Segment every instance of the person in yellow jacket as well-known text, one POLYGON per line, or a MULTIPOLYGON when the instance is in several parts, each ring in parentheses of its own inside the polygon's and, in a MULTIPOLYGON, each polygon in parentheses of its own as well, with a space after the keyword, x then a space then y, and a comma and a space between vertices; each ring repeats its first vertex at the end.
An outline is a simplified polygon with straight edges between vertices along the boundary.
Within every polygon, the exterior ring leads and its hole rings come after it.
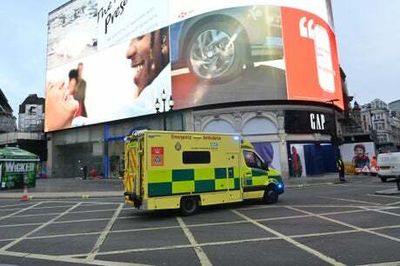
POLYGON ((346 182, 345 177, 345 171, 344 164, 342 160, 339 155, 339 157, 337 157, 336 164, 339 175, 339 181, 342 182, 346 182))

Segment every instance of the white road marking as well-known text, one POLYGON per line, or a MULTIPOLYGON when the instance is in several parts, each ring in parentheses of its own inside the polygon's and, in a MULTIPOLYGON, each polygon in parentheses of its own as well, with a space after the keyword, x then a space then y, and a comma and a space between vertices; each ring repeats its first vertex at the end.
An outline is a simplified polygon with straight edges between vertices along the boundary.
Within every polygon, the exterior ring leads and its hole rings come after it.
MULTIPOLYGON (((88 222, 107 221, 111 218, 94 218, 92 219, 71 220, 57 221, 53 222, 53 224, 79 223, 88 222)), ((257 221, 279 220, 292 219, 309 217, 311 215, 302 215, 284 216, 278 217, 257 219, 257 221)), ((240 220, 242 221, 232 221, 226 222, 208 223, 188 225, 188 227, 198 227, 211 225, 219 225, 241 223, 247 223, 247 221, 240 220)), ((358 209, 358 210, 341 211, 320 213, 322 215, 339 214, 354 213, 361 212, 365 212, 368 210, 362 210, 358 209)), ((7 227, 21 227, 26 226, 39 225, 43 223, 24 223, 21 224, 0 225, 0 228, 7 227)), ((128 219, 134 219, 141 218, 138 216, 122 216, 117 218, 117 220, 128 219)), ((55 213, 51 213, 51 215, 56 215, 55 213)), ((171 227, 172 228, 176 228, 179 226, 171 227)), ((136 230, 142 230, 140 229, 133 229, 136 230)), ((117 232, 116 230, 112 232, 117 232)), ((362 206, 357 207, 360 208, 362 206)), ((70 212, 73 213, 75 212, 70 212)))
POLYGON ((139 228, 134 229, 116 230, 115 230, 110 233, 122 233, 137 232, 148 231, 159 230, 176 229, 181 227, 178 225, 174 226, 165 226, 157 227, 139 228))
POLYGON ((387 262, 379 263, 369 264, 357 265, 360 266, 398 266, 400 265, 400 261, 394 261, 392 262, 387 262))
POLYGON ((375 212, 389 215, 394 216, 400 217, 400 214, 394 213, 379 209, 373 209, 361 207, 359 207, 365 210, 375 212))
POLYGON ((95 232, 78 233, 60 234, 51 235, 35 236, 28 237, 25 239, 29 240, 42 239, 62 238, 69 237, 82 236, 99 235, 102 233, 99 231, 97 231, 95 232))
POLYGON ((391 206, 398 205, 400 204, 400 201, 396 201, 398 202, 393 202, 385 205, 391 206))
POLYGON ((36 228, 28 233, 24 235, 10 243, 4 246, 0 249, 0 251, 5 251, 9 248, 17 244, 31 235, 40 230, 46 226, 50 224, 54 221, 66 214, 70 211, 79 206, 82 203, 78 203, 70 208, 64 212, 53 218, 49 221, 36 228))
POLYGON ((18 214, 33 208, 41 204, 41 202, 38 203, 25 208, 13 213, 7 215, 2 217, 0 217, 0 221, 11 217, 17 217, 17 213, 18 214))
POLYGON ((332 258, 327 256, 322 253, 303 244, 297 241, 290 237, 280 233, 262 224, 261 224, 245 215, 235 210, 231 211, 246 220, 268 232, 283 239, 284 240, 305 251, 332 265, 344 265, 342 266, 346 265, 332 258))
MULTIPOLYGON (((206 243, 198 244, 182 245, 154 248, 135 249, 109 252, 98 252, 97 255, 118 254, 143 251, 161 250, 179 248, 191 248, 207 246, 230 244, 247 242, 264 241, 279 239, 283 239, 280 237, 272 237, 268 238, 250 239, 206 243)), ((388 205, 377 205, 375 204, 371 206, 363 205, 311 205, 275 205, 274 208, 289 207, 297 206, 295 207, 320 208, 363 208, 360 210, 355 210, 332 212, 327 212, 319 214, 320 215, 347 213, 370 211, 380 211, 393 209, 397 209, 399 207, 388 207, 388 205), (369 208, 379 208, 377 209, 367 209, 369 208)), ((331 232, 316 234, 294 235, 286 237, 293 238, 300 238, 316 236, 330 235, 351 233, 368 230, 382 230, 392 228, 400 228, 400 225, 395 225, 393 226, 387 226, 362 229, 364 228, 342 231, 331 232)), ((313 213, 306 213, 303 215, 299 215, 282 217, 278 217, 253 220, 257 222, 268 220, 281 220, 313 216, 319 216, 313 213)), ((6 251, 0 248, 0 255, 17 256, 25 256, 29 257, 36 256, 43 256, 39 254, 31 254, 6 251)), ((44 255, 50 259, 48 260, 74 262, 70 259, 79 255, 74 254, 67 256, 58 256, 44 255)), ((201 226, 207 226, 229 224, 248 222, 246 221, 233 221, 231 222, 207 223, 186 226, 187 228, 201 226)), ((93 260, 89 264, 102 265, 120 265, 109 261, 93 260)), ((73 220, 71 221, 53 221, 52 224, 61 223, 67 223, 81 221, 85 220, 73 220)), ((89 262, 85 259, 76 258, 78 263, 85 264, 89 262)), ((139 218, 137 217, 128 216, 124 217, 117 217, 117 219, 128 219, 139 218)), ((45 238, 48 236, 32 237, 27 236, 26 239, 45 238)), ((85 219, 90 221, 105 220, 109 220, 106 218, 97 219, 85 219)), ((127 232, 131 230, 117 230, 110 233, 121 232, 127 232)), ((140 229, 132 229, 135 230, 151 230, 156 228, 142 228, 140 229)), ((67 235, 59 235, 58 237, 64 236, 83 235, 81 234, 71 234, 67 235)), ((158 229, 167 229, 172 227, 158 227, 158 229)), ((92 233, 85 233, 88 234, 99 234, 102 232, 94 232, 92 233)), ((91 253, 86 254, 82 254, 79 256, 87 256, 91 253)), ((294 209, 303 213, 305 212, 301 210, 294 209)), ((17 239, 11 239, 7 241, 19 240, 17 239)), ((177 228, 179 226, 173 226, 173 228, 177 228)), ((98 211, 105 211, 103 210, 95 210, 98 211)), ((71 212, 74 213, 81 213, 79 212, 71 212)))
POLYGON ((79 211, 71 212, 71 214, 75 214, 88 213, 92 213, 99 212, 108 211, 112 212, 110 211, 115 211, 116 209, 117 208, 114 208, 110 209, 105 209, 95 210, 79 211))
MULTIPOLYGON (((358 210, 360 209, 356 210, 342 211, 328 212, 324 212, 319 214, 322 215, 328 215, 343 214, 358 213, 362 212, 366 212, 366 210, 358 210)), ((308 214, 307 216, 309 216, 308 214)))
POLYGON ((338 235, 345 234, 355 233, 359 232, 359 230, 351 229, 353 230, 348 230, 336 231, 320 233, 311 233, 307 234, 293 235, 289 235, 290 238, 306 238, 322 236, 338 235))
MULTIPOLYGON (((89 222, 102 221, 111 219, 108 217, 105 218, 97 218, 89 219, 73 220, 57 221, 52 224, 55 224, 70 223, 89 222)), ((60 213, 44 213, 46 214, 38 215, 34 215, 16 216, 17 217, 26 217, 45 216, 54 216, 60 213)), ((140 217, 136 217, 124 216, 123 217, 119 217, 116 219, 135 219, 140 217)), ((17 226, 32 225, 28 223, 27 224, 23 224, 5 225, 6 226, 17 226)), ((0 227, 2 227, 1 224, 0 227)), ((72 212, 75 213, 77 212, 72 212)))
POLYGON ((31 226, 41 225, 43 223, 36 222, 38 223, 34 223, 18 224, 14 224, 4 225, 0 225, 0 228, 5 228, 16 227, 31 226))
MULTIPOLYGON (((70 214, 74 214, 91 213, 102 212, 109 211, 107 212, 115 211, 115 208, 111 209, 96 210, 80 211, 70 212, 70 214)), ((48 213, 36 214, 18 215, 14 217, 31 217, 47 215, 47 216, 56 215, 60 213, 61 213, 61 211, 59 212, 48 213)))
MULTIPOLYGON (((107 221, 111 218, 96 218, 92 219, 88 219, 74 220, 56 221, 52 223, 54 224, 58 224, 75 223, 94 222, 103 221, 107 221)), ((25 223, 21 224, 14 224, 4 225, 0 225, 0 228, 9 227, 19 227, 35 225, 40 225, 43 223, 25 223)))
POLYGON ((371 202, 358 200, 347 199, 331 197, 321 196, 320 196, 317 198, 329 199, 341 201, 351 202, 358 203, 370 204, 374 206, 379 206, 384 204, 371 202))
POLYGON ((372 231, 379 230, 394 229, 400 228, 400 225, 392 225, 390 226, 384 226, 378 227, 366 228, 369 230, 374 230, 372 231))
MULTIPOLYGON (((147 252, 152 251, 167 250, 185 248, 193 248, 199 246, 201 247, 226 245, 237 244, 251 242, 266 241, 283 239, 280 237, 265 237, 263 238, 259 238, 245 239, 224 241, 220 241, 204 243, 199 244, 195 245, 190 244, 182 245, 177 245, 149 248, 141 248, 121 250, 109 251, 98 252, 98 255, 112 255, 128 253, 137 252, 147 252)), ((305 238, 319 236, 324 236, 345 234, 352 233, 360 232, 360 230, 353 229, 349 230, 337 231, 332 232, 316 233, 305 234, 295 235, 290 235, 287 237, 294 238, 305 238)), ((385 226, 381 227, 367 228, 369 230, 380 230, 400 228, 400 225, 395 225, 391 226, 385 226)), ((89 255, 87 254, 75 254, 69 256, 73 257, 81 257, 89 255)))
POLYGON ((108 223, 105 228, 102 232, 90 253, 89 254, 86 259, 89 261, 93 261, 95 258, 102 244, 103 244, 112 228, 115 222, 123 207, 123 204, 120 204, 113 216, 108 223))
POLYGON ((98 265, 109 266, 129 266, 127 265, 134 266, 146 266, 145 264, 127 263, 119 262, 107 261, 99 260, 95 260, 88 262, 85 259, 75 258, 68 256, 57 256, 53 255, 37 254, 19 252, 7 251, 0 251, 0 255, 5 256, 7 256, 18 257, 26 259, 32 259, 47 260, 57 262, 79 263, 80 264, 98 265))
POLYGON ((201 265, 205 266, 208 265, 212 265, 212 264, 208 258, 204 251, 198 244, 191 232, 186 225, 182 219, 183 218, 178 217, 176 218, 179 224, 190 243, 194 246, 194 250, 198 257, 201 265))
POLYGON ((242 220, 238 220, 240 221, 231 221, 223 222, 207 223, 196 224, 186 225, 188 228, 197 227, 213 226, 228 225, 239 224, 243 223, 247 223, 249 222, 242 220))
POLYGON ((20 218, 35 217, 50 216, 55 216, 61 213, 62 212, 53 212, 51 213, 46 213, 38 214, 34 214, 18 215, 14 216, 14 218, 20 218))
MULTIPOLYGON (((109 233, 124 233, 145 231, 162 230, 181 228, 177 224, 176 226, 172 226, 150 227, 130 229, 120 230, 114 230, 109 233)), ((27 239, 43 239, 50 238, 67 237, 71 237, 85 235, 91 235, 100 234, 102 231, 95 231, 97 232, 77 233, 49 235, 31 237, 27 237, 27 239)), ((207 223, 187 225, 188 228, 197 227, 212 226, 229 225, 245 223, 250 223, 245 220, 240 220, 238 221, 231 221, 223 222, 207 223)), ((312 217, 312 215, 308 214, 301 215, 287 216, 267 218, 254 219, 255 221, 260 222, 280 220, 295 219, 301 218, 312 217)), ((111 218, 99 218, 97 219, 68 220, 66 221, 56 221, 51 224, 53 225, 58 224, 79 223, 86 222, 109 221, 111 218)), ((370 210, 368 209, 360 209, 356 210, 342 211, 320 213, 320 215, 325 215, 346 214, 353 213, 366 212, 370 210)), ((29 224, 21 224, 5 225, 1 225, 0 228, 5 227, 14 227, 34 225, 40 225, 43 223, 33 223, 29 224)), ((383 209, 396 209, 399 207, 384 207, 383 209)), ((0 241, 10 241, 16 239, 0 239, 0 241)), ((116 219, 127 218, 138 218, 136 217, 119 217, 116 219)), ((359 206, 359 208, 365 207, 363 206, 359 206)))
POLYGON ((364 228, 363 228, 337 220, 327 217, 318 214, 314 214, 310 212, 294 208, 295 207, 287 207, 291 209, 300 211, 307 214, 310 214, 315 217, 332 222, 338 224, 357 230, 385 238, 391 240, 398 242, 400 242, 400 239, 395 237, 390 236, 385 234, 380 233, 364 228))
POLYGON ((386 188, 388 187, 384 185, 370 184, 371 185, 365 184, 363 184, 351 182, 349 183, 338 183, 334 185, 344 186, 359 187, 363 187, 372 188, 370 187, 377 188, 386 188))
MULTIPOLYGON (((121 203, 119 202, 110 202, 96 201, 98 200, 90 201, 94 199, 89 199, 82 202, 82 206, 87 206, 102 205, 113 204, 118 205, 121 203)), ((82 199, 78 199, 75 201, 68 201, 62 199, 58 200, 47 200, 43 202, 50 203, 60 203, 60 202, 64 203, 68 203, 75 204, 82 201, 82 199)))
POLYGON ((140 218, 140 216, 121 216, 116 219, 133 219, 140 218))
MULTIPOLYGON (((34 204, 32 203, 28 204, 20 204, 4 205, 0 205, 0 210, 3 208, 16 207, 28 207, 34 204)), ((19 209, 21 208, 17 208, 19 209)))
MULTIPOLYGON (((61 205, 57 206, 52 206, 36 207, 35 210, 51 209, 54 208, 68 208, 72 206, 73 205, 61 205)), ((14 208, 10 209, 0 209, 0 211, 11 211, 21 209, 19 208, 14 208)))
MULTIPOLYGON (((152 251, 169 250, 173 249, 192 248, 200 247, 215 246, 235 244, 251 242, 255 242, 275 240, 279 240, 281 238, 277 237, 263 237, 265 238, 245 239, 239 240, 223 241, 213 242, 198 244, 193 245, 193 244, 176 245, 160 247, 148 248, 127 249, 125 250, 109 251, 99 252, 98 255, 112 255, 128 253, 137 252, 147 252, 152 251)), ((77 254, 72 256, 73 257, 81 257, 86 255, 84 254, 77 254)))
POLYGON ((400 197, 396 196, 385 195, 373 194, 366 194, 367 196, 376 197, 380 197, 394 199, 399 199, 400 197))
POLYGON ((53 224, 58 224, 75 223, 79 223, 92 222, 107 221, 111 218, 96 218, 92 219, 88 219, 74 220, 66 220, 54 222, 53 224))
MULTIPOLYGON (((284 205, 280 205, 276 204, 278 205, 264 205, 253 207, 249 207, 237 208, 236 210, 244 211, 249 210, 265 209, 276 208, 285 208, 289 206, 289 207, 308 208, 358 208, 361 206, 371 207, 367 205, 349 205, 333 204, 329 204, 325 205, 321 204, 304 204, 284 205)), ((375 204, 377 203, 369 203, 373 206, 380 206, 375 204)))

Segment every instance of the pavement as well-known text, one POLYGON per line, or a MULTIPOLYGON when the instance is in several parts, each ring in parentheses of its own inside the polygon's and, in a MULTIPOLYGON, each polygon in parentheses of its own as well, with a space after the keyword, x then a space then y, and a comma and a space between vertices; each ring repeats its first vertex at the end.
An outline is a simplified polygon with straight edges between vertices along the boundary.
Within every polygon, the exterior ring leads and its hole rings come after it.
MULTIPOLYGON (((35 188, 29 188, 27 193, 29 199, 79 198, 93 198, 116 197, 123 197, 123 188, 122 179, 113 178, 111 179, 101 179, 97 178, 93 179, 71 178, 47 178, 43 179, 37 179, 35 188)), ((341 183, 337 173, 329 173, 323 175, 284 179, 284 181, 286 188, 292 188, 317 185, 341 183)), ((21 189, 12 189, 8 190, 0 190, 0 199, 19 199, 26 193, 21 189)), ((394 189, 381 190, 376 192, 377 194, 392 195, 399 195, 400 193, 394 183, 394 189)), ((365 176, 346 176, 346 182, 350 183, 354 180, 359 180, 365 178, 365 176)))
POLYGON ((396 188, 389 189, 376 191, 375 194, 380 195, 400 195, 400 190, 396 188))

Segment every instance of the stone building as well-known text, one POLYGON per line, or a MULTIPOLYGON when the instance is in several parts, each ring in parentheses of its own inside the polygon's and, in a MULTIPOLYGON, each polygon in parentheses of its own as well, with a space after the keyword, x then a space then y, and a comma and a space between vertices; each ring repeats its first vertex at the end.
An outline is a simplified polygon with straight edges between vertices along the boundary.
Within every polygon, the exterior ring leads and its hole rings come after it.
POLYGON ((18 122, 18 128, 20 132, 43 132, 44 126, 44 105, 45 99, 42 97, 38 97, 37 94, 31 94, 24 100, 22 104, 19 105, 18 122))
POLYGON ((0 133, 16 132, 17 128, 16 123, 16 119, 13 115, 13 111, 7 100, 6 96, 4 94, 0 88, 0 133))
POLYGON ((377 150, 382 152, 387 151, 398 151, 400 139, 399 141, 400 120, 390 108, 388 104, 383 101, 379 99, 376 99, 371 102, 361 106, 361 126, 365 132, 369 132, 374 138, 377 150))
POLYGON ((39 156, 41 161, 44 162, 47 160, 47 153, 45 136, 43 131, 44 117, 44 98, 40 98, 35 94, 29 95, 19 107, 18 122, 19 127, 17 130, 16 119, 12 114, 12 110, 5 99, 6 99, 3 93, 1 92, 0 96, 2 103, 1 108, 8 111, 0 118, 1 123, 0 147, 9 146, 15 146, 33 153, 39 156))

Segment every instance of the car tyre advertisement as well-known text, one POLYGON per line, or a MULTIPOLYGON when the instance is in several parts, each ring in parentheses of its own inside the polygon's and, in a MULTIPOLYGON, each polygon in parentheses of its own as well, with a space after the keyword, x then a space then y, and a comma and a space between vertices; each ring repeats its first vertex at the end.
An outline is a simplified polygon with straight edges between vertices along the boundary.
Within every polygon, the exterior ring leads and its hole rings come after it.
POLYGON ((242 30, 239 25, 229 25, 229 22, 223 22, 216 21, 206 23, 199 28, 193 35, 190 40, 187 47, 187 63, 192 73, 201 79, 207 80, 211 82, 225 82, 230 80, 239 74, 243 67, 245 51, 242 30))

